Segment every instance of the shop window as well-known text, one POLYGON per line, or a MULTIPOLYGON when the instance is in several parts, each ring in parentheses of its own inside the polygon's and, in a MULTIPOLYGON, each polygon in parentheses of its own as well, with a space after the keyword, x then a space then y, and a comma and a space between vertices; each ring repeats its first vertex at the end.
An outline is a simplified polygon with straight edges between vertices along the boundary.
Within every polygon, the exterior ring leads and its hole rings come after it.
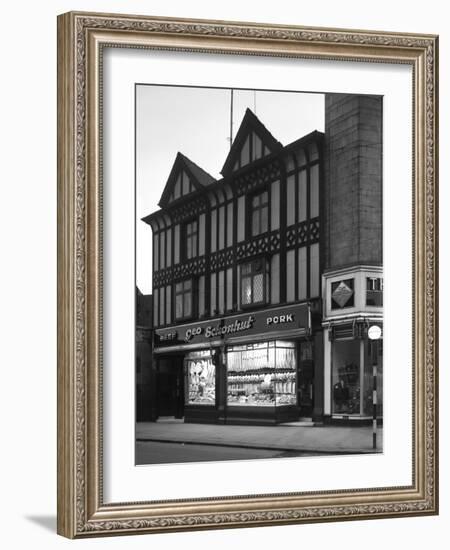
POLYGON ((382 416, 383 390, 383 376, 382 339, 375 342, 354 339, 350 340, 334 341, 332 345, 332 414, 359 415, 371 417, 373 413, 373 390, 374 386, 373 365, 375 360, 377 365, 377 415, 382 416))
POLYGON ((250 205, 251 207, 251 235, 254 236, 264 233, 268 231, 268 212, 269 208, 268 201, 268 191, 263 192, 252 196, 250 205))
POLYGON ((374 306, 383 307, 383 278, 368 277, 366 280, 366 306, 374 306))
POLYGON ((185 370, 187 379, 186 390, 187 394, 186 399, 187 404, 202 405, 215 405, 215 381, 216 375, 215 366, 213 362, 213 358, 210 351, 198 351, 192 352, 186 355, 185 364, 185 370))
POLYGON ((229 347, 227 351, 227 405, 232 406, 284 406, 297 404, 297 384, 296 377, 297 363, 295 342, 272 341, 263 343, 229 347))
POLYGON ((266 302, 266 268, 264 259, 258 259, 241 265, 240 274, 241 302, 242 307, 254 304, 261 304, 266 302))
POLYGON ((345 279, 347 280, 336 281, 331 283, 331 309, 335 310, 340 309, 354 307, 354 279, 345 279))
POLYGON ((358 340, 350 340, 348 341, 337 341, 333 342, 332 351, 332 364, 333 368, 332 383, 332 401, 333 407, 332 411, 334 414, 353 415, 359 415, 361 406, 360 358, 362 341, 358 340))
POLYGON ((193 220, 185 224, 185 249, 186 259, 190 259, 196 257, 198 254, 198 245, 197 247, 198 239, 198 220, 193 220))
POLYGON ((181 319, 188 318, 192 316, 193 293, 193 286, 192 279, 189 279, 175 284, 175 311, 176 319, 181 319))

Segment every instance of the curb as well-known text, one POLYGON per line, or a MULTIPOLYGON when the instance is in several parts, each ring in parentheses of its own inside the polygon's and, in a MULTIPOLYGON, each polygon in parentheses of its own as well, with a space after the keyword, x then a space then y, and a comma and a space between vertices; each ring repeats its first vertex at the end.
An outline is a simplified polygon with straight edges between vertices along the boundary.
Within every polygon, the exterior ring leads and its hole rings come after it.
POLYGON ((261 450, 287 452, 293 452, 324 455, 373 454, 378 454, 383 451, 376 451, 365 449, 360 450, 350 449, 340 449, 336 450, 322 449, 301 449, 289 447, 266 446, 221 442, 211 442, 187 440, 160 439, 156 438, 137 437, 135 442, 173 443, 171 444, 190 445, 209 446, 261 450))

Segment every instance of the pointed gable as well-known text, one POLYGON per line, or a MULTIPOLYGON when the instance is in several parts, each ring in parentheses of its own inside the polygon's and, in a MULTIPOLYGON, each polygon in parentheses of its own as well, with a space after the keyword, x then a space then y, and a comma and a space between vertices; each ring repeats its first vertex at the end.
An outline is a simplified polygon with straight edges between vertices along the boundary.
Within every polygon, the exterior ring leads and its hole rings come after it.
POLYGON ((213 177, 184 155, 178 152, 159 202, 159 207, 165 207, 183 197, 195 191, 203 188, 216 181, 213 177))
POLYGON ((252 162, 270 154, 282 148, 282 146, 256 116, 251 110, 247 108, 239 128, 221 172, 224 177, 252 162))

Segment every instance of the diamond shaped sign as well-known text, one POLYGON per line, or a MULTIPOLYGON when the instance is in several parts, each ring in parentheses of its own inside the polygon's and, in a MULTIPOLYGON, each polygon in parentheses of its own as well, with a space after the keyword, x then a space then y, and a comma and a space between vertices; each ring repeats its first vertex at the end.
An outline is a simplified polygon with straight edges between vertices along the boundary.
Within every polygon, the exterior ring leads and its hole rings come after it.
POLYGON ((335 302, 342 308, 343 308, 352 296, 354 291, 342 280, 332 293, 332 297, 335 302))

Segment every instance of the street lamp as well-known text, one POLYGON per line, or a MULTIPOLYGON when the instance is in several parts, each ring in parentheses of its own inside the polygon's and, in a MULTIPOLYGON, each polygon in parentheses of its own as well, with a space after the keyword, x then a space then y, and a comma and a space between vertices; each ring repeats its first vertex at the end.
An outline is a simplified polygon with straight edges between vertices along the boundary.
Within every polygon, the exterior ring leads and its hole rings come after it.
POLYGON ((377 445, 377 365, 378 359, 377 355, 378 349, 378 341, 381 336, 382 332, 381 328, 377 325, 371 325, 368 330, 368 336, 372 343, 372 355, 373 377, 373 445, 373 449, 376 449, 377 445))

